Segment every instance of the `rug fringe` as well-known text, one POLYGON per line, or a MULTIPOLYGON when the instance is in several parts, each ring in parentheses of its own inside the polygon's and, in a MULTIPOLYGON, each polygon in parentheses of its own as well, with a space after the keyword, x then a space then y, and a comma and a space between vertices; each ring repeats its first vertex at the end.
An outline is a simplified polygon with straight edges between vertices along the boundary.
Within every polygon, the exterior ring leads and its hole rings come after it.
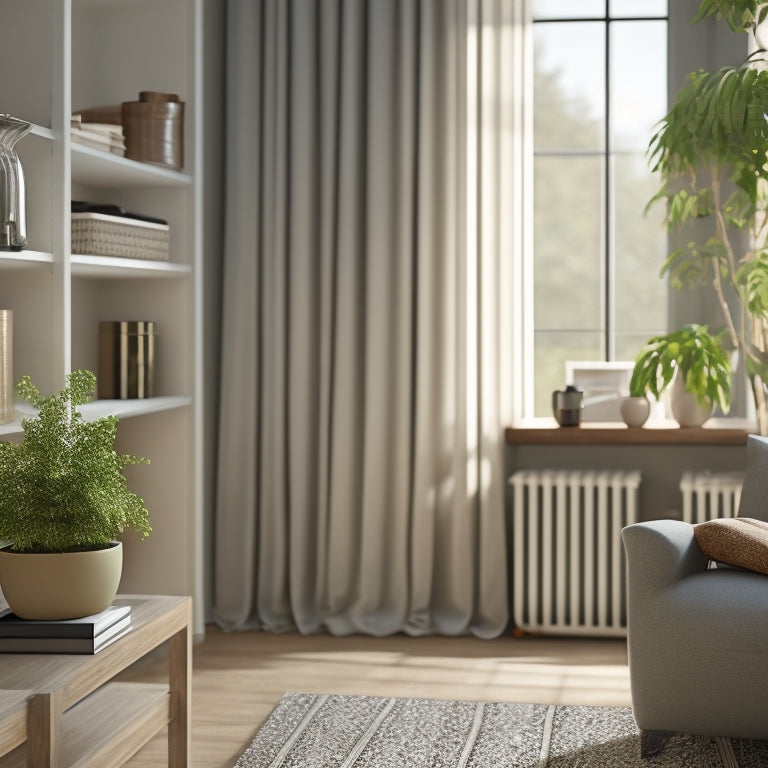
POLYGON ((730 738, 726 737, 715 737, 715 740, 724 768, 739 768, 736 756, 730 738))

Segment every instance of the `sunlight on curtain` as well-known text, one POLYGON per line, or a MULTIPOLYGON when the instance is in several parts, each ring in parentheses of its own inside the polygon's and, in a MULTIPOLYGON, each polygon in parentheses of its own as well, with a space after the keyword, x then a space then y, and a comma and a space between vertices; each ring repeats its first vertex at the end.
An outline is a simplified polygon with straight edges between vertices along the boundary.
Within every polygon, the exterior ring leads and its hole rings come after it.
POLYGON ((296 0, 229 0, 226 243, 221 417, 216 542, 216 619, 224 629, 383 634, 394 632, 499 635, 508 620, 503 429, 512 417, 513 313, 517 304, 513 260, 521 238, 519 188, 520 113, 514 55, 521 33, 514 0, 392 0, 364 3, 321 0, 310 7, 296 0))
POLYGON ((476 361, 476 367, 468 366, 467 396, 473 421, 467 433, 477 437, 471 448, 475 457, 468 471, 477 492, 494 498, 492 503, 500 503, 498 494, 503 492, 503 451, 498 451, 499 427, 511 423, 514 415, 515 379, 513 372, 521 352, 515 341, 515 323, 521 323, 520 277, 523 229, 522 177, 524 165, 521 87, 526 33, 522 4, 509 0, 469 0, 467 51, 467 243, 466 248, 467 360, 476 361))

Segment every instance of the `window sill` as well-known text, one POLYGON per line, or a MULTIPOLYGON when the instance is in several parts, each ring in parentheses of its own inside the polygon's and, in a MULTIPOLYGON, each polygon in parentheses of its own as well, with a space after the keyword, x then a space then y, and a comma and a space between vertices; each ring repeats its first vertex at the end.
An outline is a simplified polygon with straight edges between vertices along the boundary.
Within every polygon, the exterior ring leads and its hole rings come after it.
POLYGON ((505 443, 512 445, 727 445, 746 445, 748 435, 755 432, 755 424, 749 421, 738 419, 711 419, 701 428, 680 428, 675 421, 651 423, 643 427, 628 427, 622 422, 584 422, 580 427, 559 427, 553 418, 527 421, 505 428, 505 443))

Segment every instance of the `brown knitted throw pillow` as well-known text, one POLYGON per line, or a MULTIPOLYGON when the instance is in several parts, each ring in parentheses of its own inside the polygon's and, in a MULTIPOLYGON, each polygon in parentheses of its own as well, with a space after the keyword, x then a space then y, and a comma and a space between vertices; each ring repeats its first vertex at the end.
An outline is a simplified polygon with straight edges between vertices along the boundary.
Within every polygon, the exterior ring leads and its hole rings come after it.
POLYGON ((694 526, 695 537, 702 552, 711 559, 721 563, 768 574, 768 523, 756 519, 735 517, 715 519, 694 526))

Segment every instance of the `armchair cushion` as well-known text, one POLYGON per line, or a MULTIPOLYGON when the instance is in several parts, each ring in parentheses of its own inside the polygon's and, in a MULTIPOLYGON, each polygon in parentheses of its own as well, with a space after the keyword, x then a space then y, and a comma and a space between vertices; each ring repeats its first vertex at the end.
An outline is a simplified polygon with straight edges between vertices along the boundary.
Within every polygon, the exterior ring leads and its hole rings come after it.
POLYGON ((756 519, 736 517, 715 519, 694 526, 694 534, 700 549, 707 557, 720 563, 768 574, 768 523, 756 519))

